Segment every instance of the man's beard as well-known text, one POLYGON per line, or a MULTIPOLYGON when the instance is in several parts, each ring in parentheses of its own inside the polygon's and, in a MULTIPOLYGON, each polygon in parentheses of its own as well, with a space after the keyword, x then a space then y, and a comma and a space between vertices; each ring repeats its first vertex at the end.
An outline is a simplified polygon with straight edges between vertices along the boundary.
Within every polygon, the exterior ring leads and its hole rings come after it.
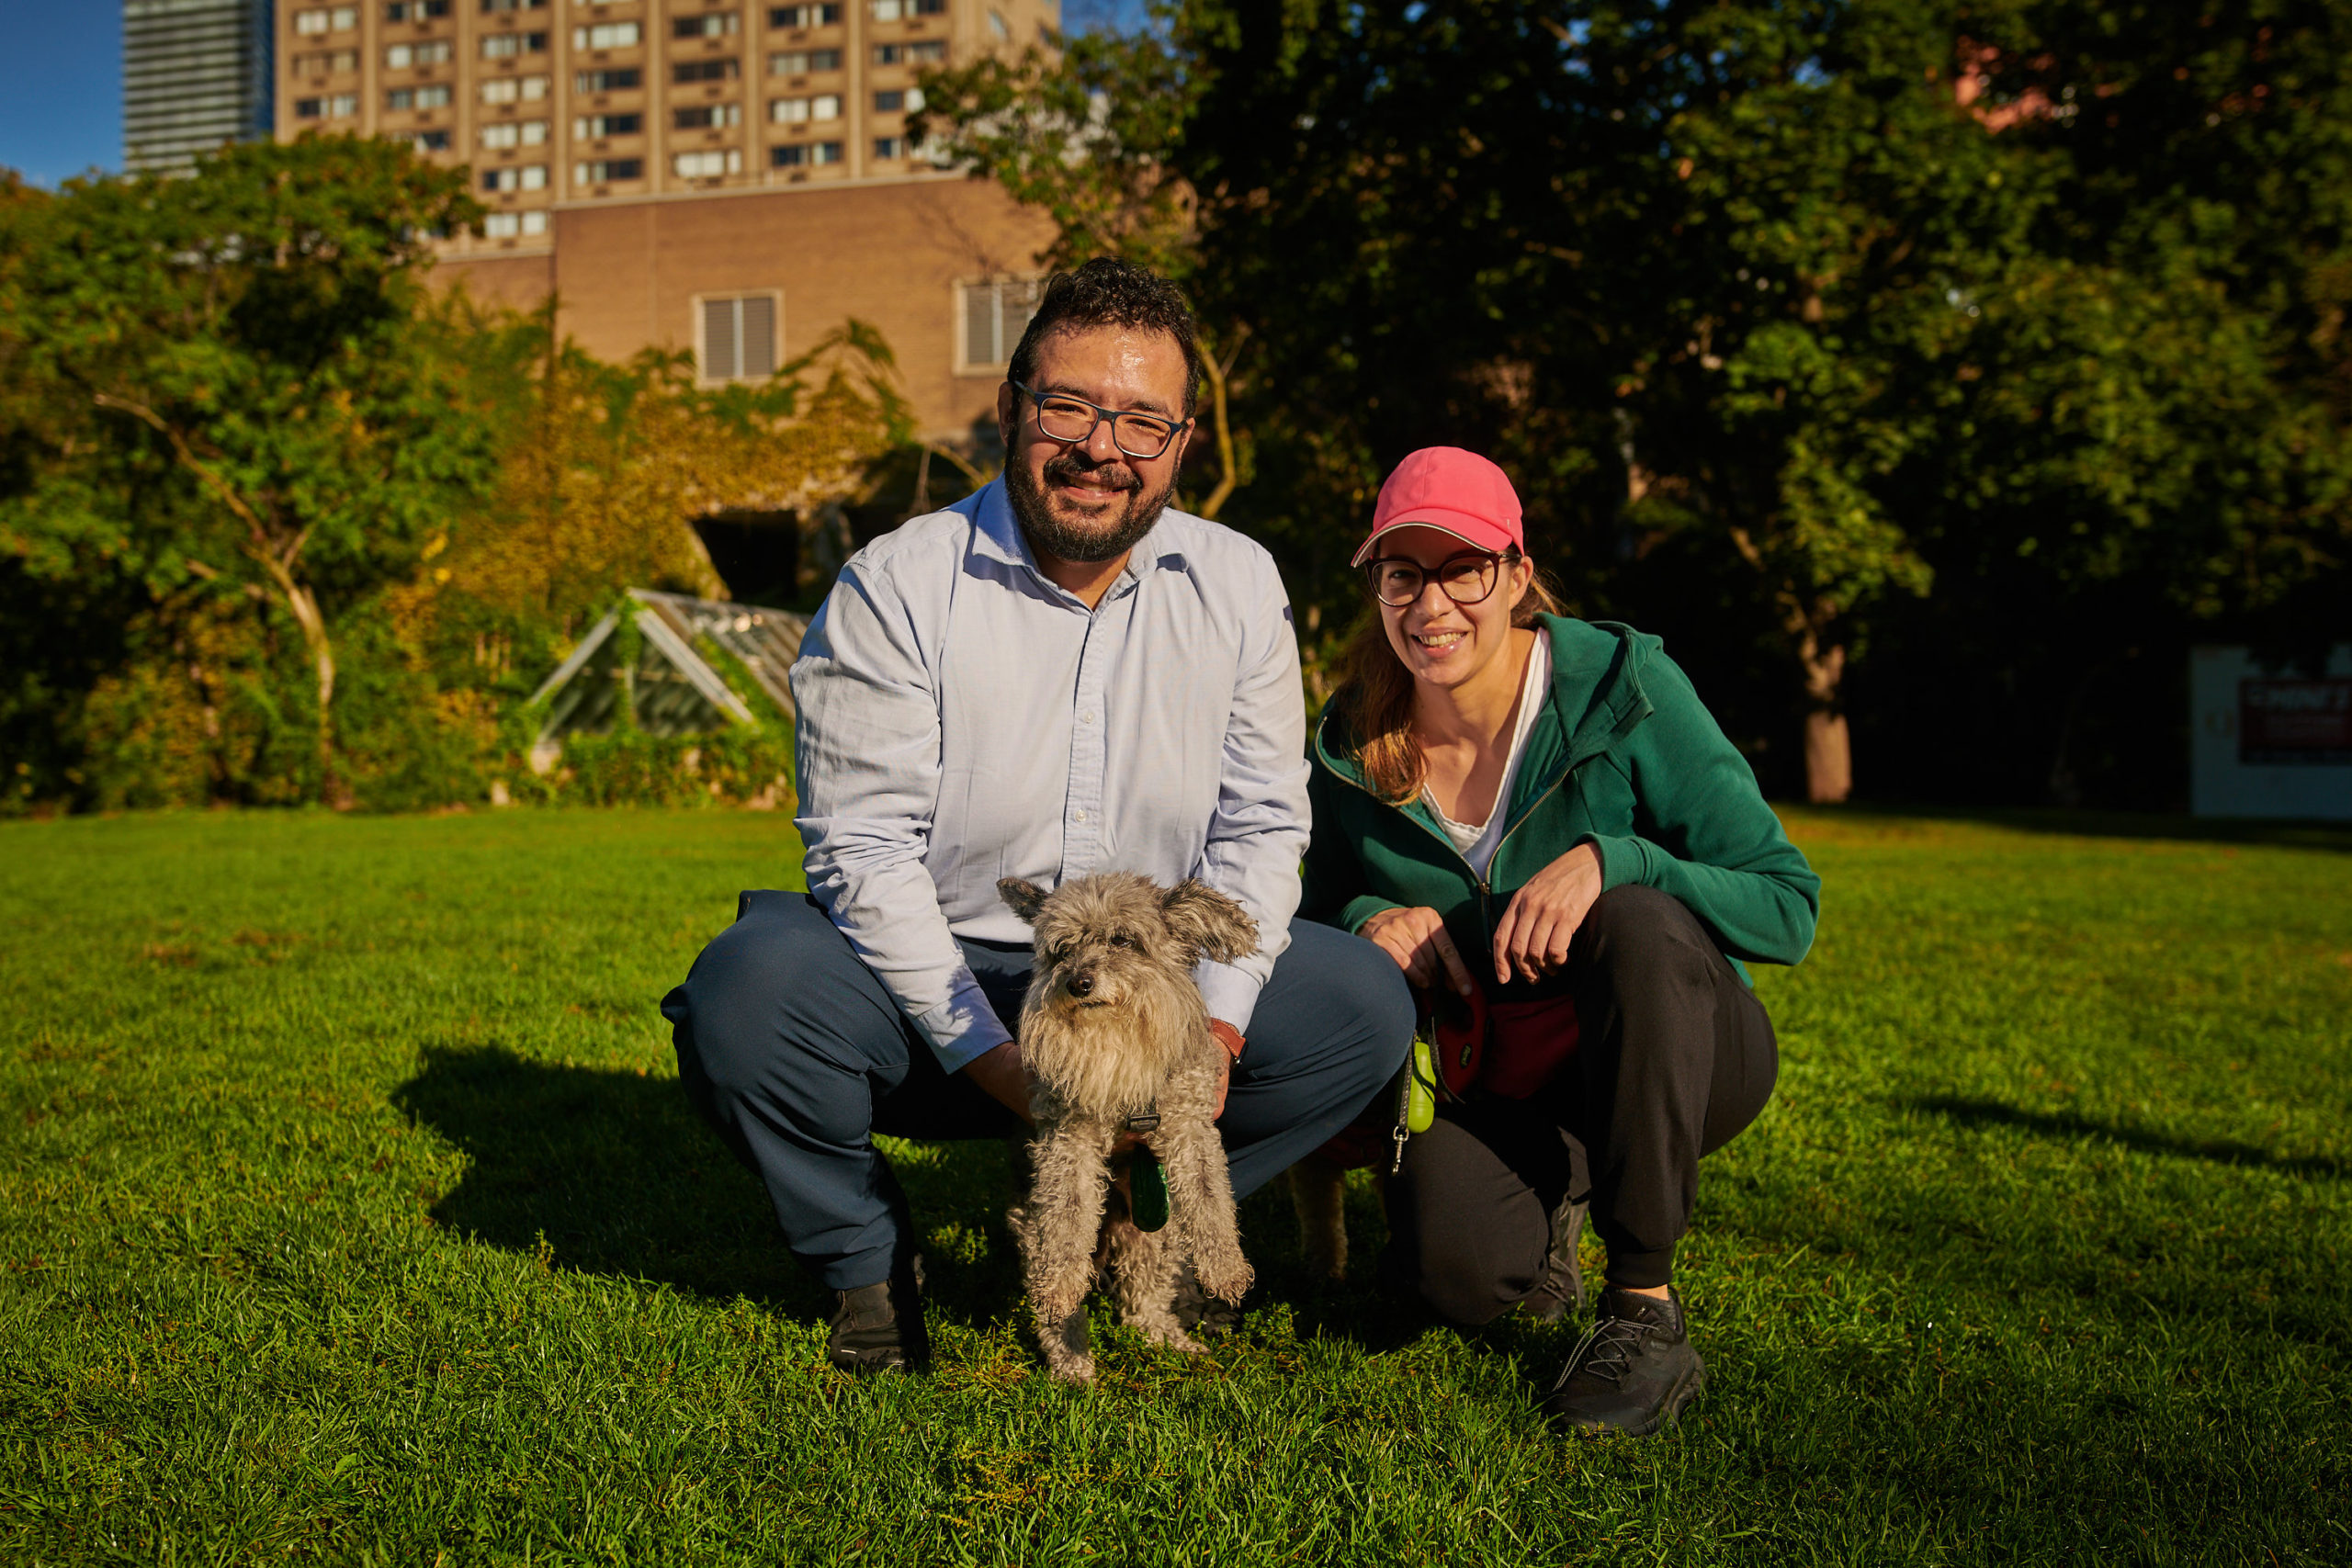
POLYGON ((1098 466, 1074 451, 1065 451, 1044 465, 1046 481, 1095 473, 1107 483, 1123 489, 1129 498, 1124 515, 1114 514, 1110 530, 1101 533, 1083 532, 1058 520, 1053 513, 1048 491, 1020 461, 1009 463, 1006 471, 1008 496, 1015 514, 1035 547, 1060 560, 1075 563, 1096 563, 1114 559, 1131 550, 1152 528, 1172 495, 1174 478, 1156 494, 1144 495, 1141 479, 1129 465, 1114 460, 1098 466))

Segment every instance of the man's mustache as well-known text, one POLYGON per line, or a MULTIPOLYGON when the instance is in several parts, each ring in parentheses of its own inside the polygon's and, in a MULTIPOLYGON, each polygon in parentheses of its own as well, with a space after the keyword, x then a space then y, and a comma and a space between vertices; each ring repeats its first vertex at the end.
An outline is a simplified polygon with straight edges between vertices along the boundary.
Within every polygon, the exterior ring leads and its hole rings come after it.
POLYGON ((1050 459, 1044 465, 1043 474, 1047 482, 1073 480, 1080 477, 1092 477, 1111 490, 1133 491, 1140 488, 1140 479, 1129 467, 1115 460, 1097 463, 1079 453, 1066 452, 1050 459))

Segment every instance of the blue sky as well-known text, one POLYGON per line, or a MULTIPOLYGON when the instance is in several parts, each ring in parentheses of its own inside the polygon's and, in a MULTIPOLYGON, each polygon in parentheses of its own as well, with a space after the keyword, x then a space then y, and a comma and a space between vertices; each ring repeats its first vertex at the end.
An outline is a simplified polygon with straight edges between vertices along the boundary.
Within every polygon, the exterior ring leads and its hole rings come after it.
POLYGON ((0 52, 0 164, 12 167, 47 186, 93 166, 119 169, 121 153, 120 0, 0 0, 0 36, 7 44, 0 52))

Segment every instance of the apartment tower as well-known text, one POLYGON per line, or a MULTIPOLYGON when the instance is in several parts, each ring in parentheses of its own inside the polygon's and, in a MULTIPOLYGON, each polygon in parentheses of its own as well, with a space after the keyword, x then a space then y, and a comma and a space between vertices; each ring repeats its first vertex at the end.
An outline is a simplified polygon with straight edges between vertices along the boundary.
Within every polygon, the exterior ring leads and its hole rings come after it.
POLYGON ((275 103, 273 7, 268 0, 125 0, 123 10, 124 164, 130 172, 173 172, 189 168, 197 155, 230 141, 265 138, 271 133, 275 103))
MULTIPOLYGON (((276 120, 280 137, 336 130, 398 138, 435 162, 461 166, 488 214, 479 231, 446 243, 437 275, 492 300, 533 307, 555 294, 562 329, 610 358, 650 345, 692 350, 707 380, 763 377, 853 316, 883 329, 928 434, 952 438, 982 421, 1025 312, 1045 225, 991 186, 935 164, 907 135, 906 118, 920 107, 919 70, 1037 42, 1058 19, 1058 0, 840 0, 836 3, 756 4, 750 0, 295 0, 277 8, 276 120)), ((203 0, 130 0, 194 10, 203 0)))

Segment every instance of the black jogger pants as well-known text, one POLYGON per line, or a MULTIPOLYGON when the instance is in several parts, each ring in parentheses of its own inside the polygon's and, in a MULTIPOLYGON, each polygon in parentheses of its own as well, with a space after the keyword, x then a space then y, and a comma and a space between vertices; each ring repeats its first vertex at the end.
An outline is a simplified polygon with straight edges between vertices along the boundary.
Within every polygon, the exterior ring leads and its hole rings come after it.
POLYGON ((1524 1101, 1483 1098, 1441 1105, 1436 1124, 1410 1141, 1388 1198, 1392 1251, 1385 1270, 1455 1324, 1484 1324, 1532 1292, 1544 1278, 1554 1213, 1566 1198, 1589 1200, 1593 1225, 1608 1249, 1607 1280, 1615 1286, 1657 1287, 1670 1281, 1674 1249, 1693 1213, 1698 1160, 1751 1124, 1770 1097, 1778 1067, 1775 1036, 1764 1010, 1690 910, 1672 896, 1637 886, 1603 893, 1572 941, 1566 976, 1580 1021, 1580 1046, 1551 1087, 1524 1101))

